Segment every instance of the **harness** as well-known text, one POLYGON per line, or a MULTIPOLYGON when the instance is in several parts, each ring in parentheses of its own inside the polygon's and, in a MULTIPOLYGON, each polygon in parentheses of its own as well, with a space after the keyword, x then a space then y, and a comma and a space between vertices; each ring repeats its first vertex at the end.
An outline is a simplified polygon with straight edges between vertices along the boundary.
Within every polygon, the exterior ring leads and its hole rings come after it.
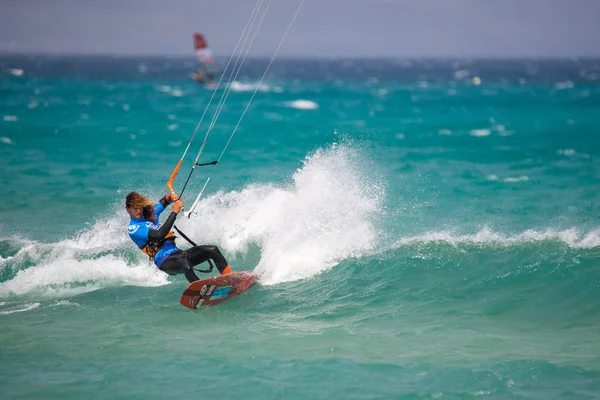
POLYGON ((145 254, 149 256, 150 260, 153 261, 156 255, 166 241, 171 241, 175 246, 175 240, 176 236, 175 236, 172 231, 167 234, 165 238, 155 241, 150 241, 140 248, 145 254))

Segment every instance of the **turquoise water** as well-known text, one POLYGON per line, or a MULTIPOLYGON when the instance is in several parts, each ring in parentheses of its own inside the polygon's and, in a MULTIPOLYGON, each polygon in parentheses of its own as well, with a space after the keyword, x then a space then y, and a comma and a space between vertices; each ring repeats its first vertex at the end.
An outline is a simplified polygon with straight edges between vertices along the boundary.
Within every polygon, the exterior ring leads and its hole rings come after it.
MULTIPOLYGON (((151 265, 128 238, 124 196, 133 189, 159 198, 213 92, 191 81, 192 60, 29 56, 0 57, 0 180, 3 202, 0 213, 0 389, 6 398, 162 399, 189 396, 259 399, 364 399, 395 398, 600 399, 600 209, 597 196, 600 173, 600 60, 497 61, 285 60, 275 62, 217 166, 197 168, 183 197, 189 207, 210 175, 211 179, 195 215, 176 224, 195 241, 219 245, 235 270, 254 270, 261 278, 250 291, 218 306, 191 311, 178 303, 186 278, 168 277, 151 265)), ((200 162, 219 158, 265 68, 266 60, 250 60, 232 87, 200 162)), ((202 125, 174 185, 180 191, 208 127, 208 117, 202 125)), ((223 90, 217 90, 208 114, 211 118, 223 90)))

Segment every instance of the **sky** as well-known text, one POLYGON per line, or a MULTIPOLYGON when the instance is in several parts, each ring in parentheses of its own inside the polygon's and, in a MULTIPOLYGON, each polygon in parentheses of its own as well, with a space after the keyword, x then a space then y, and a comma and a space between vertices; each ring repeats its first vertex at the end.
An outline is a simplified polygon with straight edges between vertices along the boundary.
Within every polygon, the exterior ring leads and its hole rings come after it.
MULTIPOLYGON (((278 56, 305 57, 587 57, 600 56, 600 1, 596 0, 305 0, 280 51, 278 56)), ((192 34, 196 31, 204 34, 215 55, 229 56, 233 51, 258 0, 0 0, 0 53, 34 53, 193 56, 192 34)), ((303 0, 272 0, 249 53, 252 56, 271 57, 303 0)), ((266 9, 269 0, 262 0, 262 10, 266 9)))

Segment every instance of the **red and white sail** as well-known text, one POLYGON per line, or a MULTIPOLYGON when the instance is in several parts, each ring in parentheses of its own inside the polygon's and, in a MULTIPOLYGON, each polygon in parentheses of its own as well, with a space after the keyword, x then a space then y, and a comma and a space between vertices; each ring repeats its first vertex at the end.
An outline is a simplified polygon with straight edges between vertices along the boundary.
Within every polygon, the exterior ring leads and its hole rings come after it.
POLYGON ((209 48, 205 39, 203 35, 199 33, 194 33, 194 45, 197 58, 199 63, 208 64, 212 64, 214 61, 211 49, 209 48))

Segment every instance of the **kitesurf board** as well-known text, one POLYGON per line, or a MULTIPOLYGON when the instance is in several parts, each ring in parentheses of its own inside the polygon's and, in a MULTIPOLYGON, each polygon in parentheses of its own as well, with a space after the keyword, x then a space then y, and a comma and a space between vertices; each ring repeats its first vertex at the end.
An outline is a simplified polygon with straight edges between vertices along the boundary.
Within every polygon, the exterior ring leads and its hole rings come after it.
POLYGON ((183 293, 180 302, 184 306, 191 309, 195 309, 199 306, 210 306, 218 304, 229 299, 234 296, 238 295, 251 287, 256 281, 256 276, 249 271, 241 271, 228 274, 215 276, 210 278, 203 279, 190 283, 183 293))

